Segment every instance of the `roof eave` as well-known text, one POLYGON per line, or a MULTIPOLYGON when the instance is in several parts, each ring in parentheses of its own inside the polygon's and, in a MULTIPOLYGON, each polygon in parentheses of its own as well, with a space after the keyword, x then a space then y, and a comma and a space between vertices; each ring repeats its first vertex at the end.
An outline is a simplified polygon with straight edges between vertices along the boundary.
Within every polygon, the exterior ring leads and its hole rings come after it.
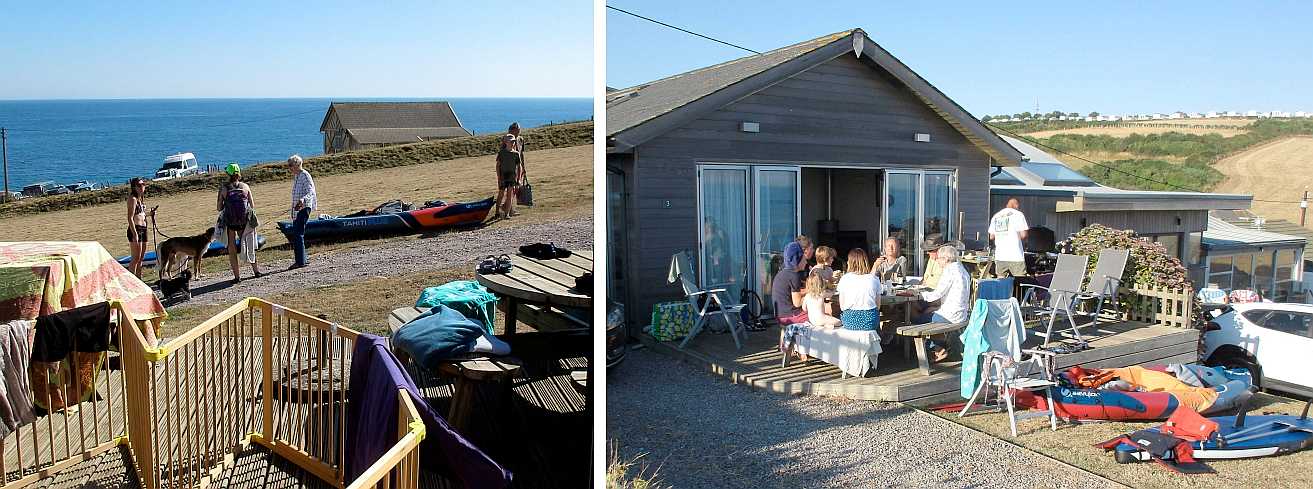
POLYGON ((1253 196, 1233 194, 1167 194, 1155 195, 1140 193, 1097 193, 1077 192, 1071 202, 1057 202, 1056 212, 1163 211, 1197 211, 1220 210, 1240 210, 1250 208, 1253 196))

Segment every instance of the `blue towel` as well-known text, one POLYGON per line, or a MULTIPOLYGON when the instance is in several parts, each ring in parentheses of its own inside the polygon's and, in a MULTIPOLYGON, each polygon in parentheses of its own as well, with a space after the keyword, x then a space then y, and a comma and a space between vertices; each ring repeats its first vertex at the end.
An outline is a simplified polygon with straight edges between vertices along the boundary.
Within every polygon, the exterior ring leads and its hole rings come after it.
POLYGON ((469 319, 456 310, 439 304, 402 327, 392 337, 393 346, 407 353, 425 368, 436 369, 441 361, 471 352, 477 338, 485 334, 484 327, 481 323, 469 319))
POLYGON ((979 281, 977 296, 978 299, 992 300, 1005 300, 1012 296, 1013 284, 1013 277, 1000 278, 983 280, 979 281))

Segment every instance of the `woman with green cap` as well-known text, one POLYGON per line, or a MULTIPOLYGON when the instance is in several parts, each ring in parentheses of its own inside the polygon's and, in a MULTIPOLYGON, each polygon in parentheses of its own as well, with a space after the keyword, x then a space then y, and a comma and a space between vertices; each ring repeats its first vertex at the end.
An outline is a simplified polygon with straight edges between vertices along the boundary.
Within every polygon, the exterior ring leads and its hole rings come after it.
POLYGON ((241 181, 240 166, 234 163, 228 165, 225 170, 229 177, 228 181, 221 185, 217 201, 217 209, 220 213, 219 221, 224 225, 215 231, 221 233, 226 237, 230 266, 234 276, 233 283, 241 283, 240 268, 238 262, 238 237, 241 237, 241 253, 250 266, 255 277, 262 276, 256 259, 255 246, 256 241, 255 230, 256 226, 253 202, 249 186, 241 181))

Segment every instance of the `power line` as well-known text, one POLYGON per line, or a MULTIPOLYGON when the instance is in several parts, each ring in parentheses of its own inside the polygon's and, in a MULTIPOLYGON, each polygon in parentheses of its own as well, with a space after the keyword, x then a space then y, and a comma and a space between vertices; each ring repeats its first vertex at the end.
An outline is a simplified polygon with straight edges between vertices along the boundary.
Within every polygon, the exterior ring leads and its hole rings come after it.
MULTIPOLYGON (((203 129, 223 127, 269 121, 298 116, 313 113, 322 112, 324 109, 315 109, 306 111, 288 114, 279 115, 265 118, 243 121, 202 126, 186 129, 203 129)), ((7 131, 36 132, 52 133, 59 132, 96 132, 93 130, 68 130, 8 128, 7 131)), ((158 129, 138 129, 134 130, 113 130, 107 132, 122 133, 158 132, 158 129)))
POLYGON ((669 28, 673 29, 695 36, 715 42, 736 48, 756 54, 762 54, 761 52, 708 36, 685 29, 663 22, 625 10, 608 5, 606 5, 606 8, 663 26, 669 28))
MULTIPOLYGON (((990 128, 1024 140, 1030 143, 1050 150, 1063 155, 1074 158, 1105 169, 1141 180, 1151 182, 1185 191, 1199 193, 1203 193, 1202 190, 1194 189, 1157 180, 1123 170, 1067 152, 1043 143, 1033 138, 1028 138, 1016 133, 993 124, 987 124, 990 128)), ((1268 200, 1253 198, 1251 199, 1256 202, 1273 203, 1297 204, 1301 201, 1290 201, 1268 200)))

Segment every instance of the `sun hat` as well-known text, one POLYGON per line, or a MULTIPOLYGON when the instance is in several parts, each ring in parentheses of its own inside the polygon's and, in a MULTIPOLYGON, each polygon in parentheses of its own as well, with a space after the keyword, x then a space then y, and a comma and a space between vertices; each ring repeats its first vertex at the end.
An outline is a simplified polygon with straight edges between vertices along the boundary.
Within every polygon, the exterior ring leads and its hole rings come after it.
POLYGON ((796 268, 803 258, 804 252, 803 248, 796 241, 788 243, 783 251, 784 259, 784 269, 792 269, 796 268))
POLYGON ((240 174, 240 166, 236 163, 232 163, 226 166, 225 171, 228 175, 235 175, 240 174))
POLYGON ((922 246, 926 253, 936 252, 941 246, 945 244, 942 238, 942 236, 936 233, 927 236, 923 242, 922 246))

